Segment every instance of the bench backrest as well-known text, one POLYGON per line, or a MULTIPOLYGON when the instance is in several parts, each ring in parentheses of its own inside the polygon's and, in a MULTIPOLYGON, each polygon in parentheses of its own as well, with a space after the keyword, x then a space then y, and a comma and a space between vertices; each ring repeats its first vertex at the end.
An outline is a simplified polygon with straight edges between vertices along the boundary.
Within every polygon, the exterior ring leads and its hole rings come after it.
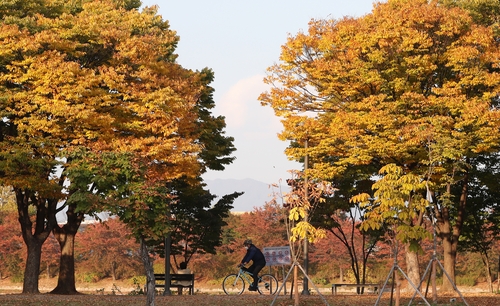
POLYGON ((180 281, 194 281, 194 274, 171 274, 171 280, 180 281))
MULTIPOLYGON (((170 277, 171 281, 194 281, 194 274, 170 274, 170 277)), ((155 276, 155 280, 165 281, 165 274, 154 274, 155 276)))

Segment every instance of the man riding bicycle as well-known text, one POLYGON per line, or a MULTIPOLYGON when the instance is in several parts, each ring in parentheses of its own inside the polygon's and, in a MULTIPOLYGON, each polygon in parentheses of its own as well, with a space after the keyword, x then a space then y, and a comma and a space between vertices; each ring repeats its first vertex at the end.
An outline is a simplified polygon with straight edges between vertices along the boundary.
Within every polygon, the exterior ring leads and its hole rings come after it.
POLYGON ((258 274, 266 265, 266 261, 264 256, 262 252, 256 246, 252 244, 252 240, 246 239, 244 242, 244 246, 247 250, 246 255, 238 266, 243 268, 248 271, 248 272, 252 273, 253 281, 252 285, 247 289, 250 291, 257 291, 258 281, 258 274), (244 268, 244 267, 248 262, 252 261, 252 265, 248 268, 244 268))

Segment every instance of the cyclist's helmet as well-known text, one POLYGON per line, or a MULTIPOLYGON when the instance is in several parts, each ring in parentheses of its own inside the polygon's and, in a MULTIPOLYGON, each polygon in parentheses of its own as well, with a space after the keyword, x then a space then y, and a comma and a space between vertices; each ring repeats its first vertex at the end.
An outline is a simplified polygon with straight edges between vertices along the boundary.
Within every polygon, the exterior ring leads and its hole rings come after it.
POLYGON ((246 239, 243 244, 244 246, 251 245, 252 244, 252 240, 250 239, 246 239))

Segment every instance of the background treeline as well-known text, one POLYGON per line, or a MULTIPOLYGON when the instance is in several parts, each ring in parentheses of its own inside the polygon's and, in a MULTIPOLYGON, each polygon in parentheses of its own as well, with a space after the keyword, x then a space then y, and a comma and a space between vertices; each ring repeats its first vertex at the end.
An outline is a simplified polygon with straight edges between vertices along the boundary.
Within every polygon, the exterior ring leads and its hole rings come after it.
MULTIPOLYGON (((139 246, 123 222, 114 218, 102 223, 91 223, 83 225, 75 239, 76 282, 97 282, 104 279, 118 280, 133 283, 134 280, 144 282, 144 270, 139 255, 139 246)), ((226 220, 222 245, 216 248, 217 254, 194 254, 189 261, 189 266, 196 274, 197 282, 211 286, 218 285, 224 276, 233 271, 244 254, 241 243, 249 236, 259 248, 287 245, 286 232, 283 220, 286 216, 284 210, 277 205, 268 204, 264 206, 241 214, 231 214, 226 220)), ((321 286, 341 281, 351 283, 356 283, 348 250, 332 232, 328 232, 327 237, 309 246, 309 273, 315 284, 321 286)), ((26 253, 26 247, 22 240, 21 233, 17 224, 17 214, 12 206, 5 205, 0 208, 0 279, 9 279, 13 282, 22 282, 26 253)), ((456 285, 473 286, 487 281, 487 268, 480 253, 465 250, 459 253, 456 269, 456 285)), ((376 245, 366 263, 366 282, 384 282, 394 261, 394 254, 391 240, 381 239, 376 245)), ((50 236, 43 246, 42 260, 40 278, 54 278, 58 275, 60 250, 54 237, 50 236)), ((363 240, 362 236, 350 220, 346 219, 339 226, 348 236, 354 228, 354 235, 346 238, 354 242, 354 252, 361 255, 363 240)), ((426 269, 433 252, 433 242, 425 239, 422 243, 423 251, 419 254, 421 274, 426 269)), ((498 260, 500 253, 500 243, 495 243, 488 253, 490 260, 490 266, 493 281, 497 281, 498 260)), ((156 253, 155 271, 160 274, 164 268, 164 259, 156 253)), ((184 260, 182 254, 172 256, 172 272, 176 271, 179 263, 184 260)), ((398 263, 406 270, 404 252, 399 251, 398 263)), ((271 271, 281 278, 283 272, 281 267, 273 267, 271 271)), ((438 269, 438 284, 442 281, 443 272, 438 269)), ((442 253, 442 248, 438 243, 437 254, 442 253)))

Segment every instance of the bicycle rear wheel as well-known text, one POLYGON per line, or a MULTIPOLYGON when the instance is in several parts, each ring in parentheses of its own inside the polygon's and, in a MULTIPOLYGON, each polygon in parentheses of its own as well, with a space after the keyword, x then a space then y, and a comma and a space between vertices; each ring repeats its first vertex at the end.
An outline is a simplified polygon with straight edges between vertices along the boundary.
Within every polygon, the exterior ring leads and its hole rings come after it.
POLYGON ((260 278, 258 286, 258 290, 261 294, 268 295, 274 295, 278 289, 278 284, 277 280, 273 275, 269 274, 263 274, 260 278))
POLYGON ((245 283, 243 279, 239 276, 236 274, 229 274, 224 278, 222 286, 224 291, 227 295, 238 295, 242 294, 245 288, 245 283))

